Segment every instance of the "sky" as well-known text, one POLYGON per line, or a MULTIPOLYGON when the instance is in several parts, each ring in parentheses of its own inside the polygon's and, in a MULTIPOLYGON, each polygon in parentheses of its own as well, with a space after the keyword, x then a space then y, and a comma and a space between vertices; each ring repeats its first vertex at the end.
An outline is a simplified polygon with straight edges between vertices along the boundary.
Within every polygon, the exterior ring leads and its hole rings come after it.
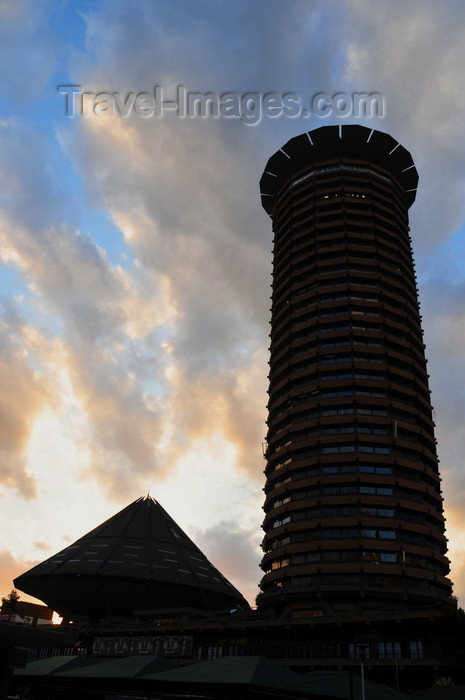
POLYGON ((325 125, 355 123, 389 133, 412 153, 421 181, 410 219, 436 424, 454 593, 465 606, 465 239, 465 46, 463 39, 465 4, 458 0, 238 0, 0 0, 0 595, 10 592, 14 577, 60 550, 139 497, 151 494, 252 604, 258 591, 264 475, 262 449, 266 418, 272 235, 270 219, 261 207, 258 183, 268 158, 293 136, 325 125), (211 94, 222 106, 216 117, 167 105, 187 93, 211 94), (350 110, 353 94, 379 94, 382 108, 363 115, 350 110), (318 102, 320 95, 346 97, 346 101, 318 102))

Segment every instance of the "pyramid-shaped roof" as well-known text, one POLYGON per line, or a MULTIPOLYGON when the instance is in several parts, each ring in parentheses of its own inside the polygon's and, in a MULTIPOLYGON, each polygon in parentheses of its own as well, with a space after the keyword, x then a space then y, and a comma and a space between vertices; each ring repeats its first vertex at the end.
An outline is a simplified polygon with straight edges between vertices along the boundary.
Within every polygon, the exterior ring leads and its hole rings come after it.
POLYGON ((65 617, 84 615, 94 618, 102 618, 111 615, 131 615, 134 610, 170 607, 193 607, 210 610, 234 607, 248 608, 248 604, 239 592, 208 560, 202 552, 181 529, 157 501, 149 496, 138 499, 66 548, 15 579, 14 583, 17 588, 42 600, 65 617))

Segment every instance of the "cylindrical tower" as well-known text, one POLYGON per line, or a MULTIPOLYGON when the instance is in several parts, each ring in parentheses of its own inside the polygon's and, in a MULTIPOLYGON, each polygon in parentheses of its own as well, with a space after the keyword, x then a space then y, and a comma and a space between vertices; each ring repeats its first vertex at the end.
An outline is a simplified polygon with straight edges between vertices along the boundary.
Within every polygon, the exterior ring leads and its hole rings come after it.
POLYGON ((257 600, 260 609, 297 617, 398 610, 452 603, 437 453, 408 222, 408 209, 415 197, 418 176, 410 154, 388 135, 359 126, 329 126, 295 137, 269 159, 260 184, 263 206, 273 219, 274 247, 264 531, 261 592, 257 600))

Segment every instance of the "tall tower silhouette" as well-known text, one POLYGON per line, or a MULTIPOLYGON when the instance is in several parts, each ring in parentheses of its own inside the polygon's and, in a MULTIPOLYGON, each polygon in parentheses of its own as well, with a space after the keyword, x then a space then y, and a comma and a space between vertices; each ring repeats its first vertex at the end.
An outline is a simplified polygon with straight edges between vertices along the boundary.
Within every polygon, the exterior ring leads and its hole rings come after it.
POLYGON ((418 607, 453 606, 436 446, 408 222, 408 209, 415 199, 418 177, 411 155, 389 135, 359 126, 329 126, 295 137, 269 159, 261 180, 262 204, 273 220, 274 246, 264 531, 261 592, 257 600, 260 609, 296 617, 407 610, 418 607))

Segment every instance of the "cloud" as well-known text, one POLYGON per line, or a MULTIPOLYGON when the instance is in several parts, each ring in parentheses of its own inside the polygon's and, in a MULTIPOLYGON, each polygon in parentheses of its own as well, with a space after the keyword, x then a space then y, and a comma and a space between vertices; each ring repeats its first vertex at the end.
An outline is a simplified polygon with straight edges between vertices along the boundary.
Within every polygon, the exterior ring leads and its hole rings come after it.
MULTIPOLYGON (((8 550, 5 549, 0 551, 0 585, 1 597, 6 597, 13 588, 13 579, 39 563, 39 561, 35 561, 25 560, 21 558, 17 558, 8 550)), ((26 601, 41 602, 26 594, 20 593, 20 599, 26 601)))
POLYGON ((52 222, 61 220, 65 215, 64 197, 62 187, 59 182, 59 175, 51 165, 51 160, 56 153, 56 148, 54 143, 44 139, 35 125, 17 117, 0 121, 0 157, 2 165, 0 172, 0 206, 10 215, 16 229, 30 228, 36 232, 45 231, 52 222))
MULTIPOLYGON (((34 178, 39 179, 38 173, 28 172, 28 164, 20 160, 11 163, 10 180, 14 182, 17 196, 12 207, 5 201, 0 230, 3 259, 16 266, 27 279, 32 295, 41 302, 43 312, 58 319, 62 346, 61 365, 70 377, 75 395, 86 412, 90 429, 88 439, 96 476, 100 472, 109 489, 126 494, 128 486, 136 489, 138 473, 144 478, 150 469, 159 470, 155 453, 157 438, 156 400, 151 401, 142 383, 152 372, 156 383, 158 361, 155 356, 156 344, 151 348, 150 336, 169 319, 170 310, 163 302, 163 290, 159 293, 153 280, 135 265, 134 271, 112 266, 103 251, 87 236, 64 225, 53 225, 56 212, 47 207, 48 228, 44 228, 42 220, 18 216, 22 195, 29 189, 30 205, 35 198, 51 201, 56 193, 52 180, 44 196, 42 184, 34 189, 34 178), (148 348, 139 344, 148 336, 148 348)), ((21 403, 28 388, 30 414, 36 414, 41 406, 38 377, 27 376, 24 369, 23 381, 7 387, 10 391, 4 394, 9 413, 8 433, 10 441, 8 457, 3 463, 4 477, 13 480, 26 470, 13 463, 11 451, 22 452, 32 423, 21 403), (24 393, 16 399, 18 406, 16 412, 13 388, 24 393), (16 442, 12 443, 14 435, 18 435, 16 442)), ((33 163, 40 157, 40 147, 34 135, 28 137, 27 148, 33 163)), ((4 366, 5 385, 9 377, 14 380, 11 368, 4 366)), ((159 372, 158 384, 163 385, 163 373, 159 372)), ((19 354, 25 350, 17 340, 19 354)), ((22 489, 26 494, 26 483, 23 478, 22 489)), ((9 149, 5 138, 3 147, 9 149)))
POLYGON ((348 40, 346 45, 345 86, 353 84, 357 80, 383 93, 387 104, 386 130, 411 151, 420 177, 417 199, 410 212, 411 231, 417 267, 432 399, 435 414, 445 510, 448 517, 447 532, 453 564, 452 573, 456 593, 463 596, 463 540, 465 533, 459 514, 463 506, 465 491, 463 468, 465 407, 464 342, 464 223, 465 213, 464 182, 465 136, 462 115, 465 108, 465 97, 461 89, 461 65, 465 59, 465 52, 457 17, 463 15, 463 5, 453 0, 441 6, 429 1, 408 6, 398 1, 374 4, 361 0, 348 6, 345 15, 348 40))
POLYGON ((465 280, 461 271, 457 269, 457 251, 451 248, 442 252, 430 266, 430 272, 423 282, 423 304, 426 350, 429 361, 430 383, 437 424, 438 449, 441 460, 441 471, 444 481, 446 505, 454 509, 463 504, 465 493, 465 478, 463 472, 463 457, 465 446, 463 427, 465 420, 465 385, 464 354, 463 350, 465 341, 465 309, 463 305, 465 290, 465 280))
POLYGON ((50 551, 51 547, 50 541, 47 537, 44 541, 35 541, 33 544, 34 548, 45 553, 49 551, 50 551))
POLYGON ((386 101, 389 132, 411 152, 421 177, 417 204, 413 209, 412 227, 417 261, 422 263, 422 257, 457 229, 465 215, 463 192, 464 126, 462 116, 465 105, 465 97, 458 87, 461 83, 461 64, 465 57, 465 51, 457 16, 464 14, 461 2, 451 1, 439 6, 430 0, 421 4, 421 11, 415 11, 415 5, 406 5, 398 0, 389 3, 377 3, 375 8, 366 0, 361 0, 348 8, 345 16, 347 32, 345 78, 347 86, 358 81, 382 93, 386 101), (439 37, 448 37, 445 43, 439 37))
POLYGON ((32 369, 28 361, 28 354, 25 344, 21 341, 24 334, 24 320, 20 318, 12 304, 7 302, 0 329, 0 484, 6 489, 14 489, 26 499, 31 499, 36 496, 37 486, 34 475, 28 469, 25 457, 25 452, 35 418, 45 406, 53 402, 54 395, 52 383, 41 373, 32 369))
POLYGON ((0 5, 0 81, 2 85, 2 97, 7 99, 14 109, 20 107, 30 100, 39 96, 43 90, 55 67, 55 53, 53 45, 56 40, 50 30, 47 14, 50 3, 46 0, 40 6, 32 0, 4 0, 0 5))
POLYGON ((262 554, 260 547, 261 536, 256 529, 246 529, 239 526, 233 521, 221 521, 211 528, 195 531, 195 542, 218 570, 241 592, 251 605, 255 605, 255 598, 258 592, 258 583, 260 576, 259 564, 262 554))
POLYGON ((446 509, 447 521, 447 534, 449 538, 449 548, 448 555, 451 560, 451 570, 450 577, 453 583, 453 594, 459 598, 459 606, 464 607, 465 589, 465 531, 463 527, 463 516, 462 503, 458 505, 452 505, 450 500, 446 509))

